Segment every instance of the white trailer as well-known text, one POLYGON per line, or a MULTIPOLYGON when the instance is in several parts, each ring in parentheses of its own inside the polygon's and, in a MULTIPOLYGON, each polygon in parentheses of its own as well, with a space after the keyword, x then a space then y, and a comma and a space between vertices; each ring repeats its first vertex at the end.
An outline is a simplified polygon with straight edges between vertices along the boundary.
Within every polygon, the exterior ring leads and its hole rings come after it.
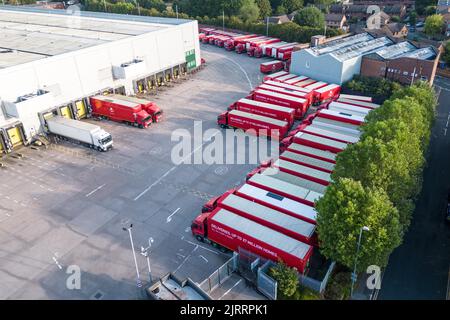
POLYGON ((49 132, 55 135, 70 139, 100 151, 106 151, 112 148, 113 144, 112 136, 98 126, 88 123, 59 116, 56 116, 45 120, 49 131, 49 132))
POLYGON ((310 134, 342 142, 347 143, 355 143, 359 141, 359 137, 356 137, 350 134, 348 134, 334 130, 330 128, 325 128, 312 124, 310 125, 305 127, 302 131, 310 134))
POLYGON ((318 126, 331 130, 344 133, 348 135, 351 135, 356 137, 360 137, 361 135, 360 126, 339 121, 324 118, 316 117, 312 122, 312 124, 318 126))
POLYGON ((361 107, 354 105, 349 104, 335 101, 333 101, 328 105, 328 109, 342 112, 346 112, 360 116, 366 117, 365 116, 372 110, 367 108, 361 107))
POLYGON ((336 153, 329 151, 316 148, 305 145, 298 144, 294 142, 288 146, 287 150, 297 153, 307 155, 314 158, 321 160, 327 161, 333 163, 337 162, 336 161, 336 153))
POLYGON ((355 100, 351 99, 344 98, 343 99, 341 94, 340 96, 336 101, 340 102, 354 105, 370 109, 375 109, 381 106, 379 105, 371 102, 355 100))

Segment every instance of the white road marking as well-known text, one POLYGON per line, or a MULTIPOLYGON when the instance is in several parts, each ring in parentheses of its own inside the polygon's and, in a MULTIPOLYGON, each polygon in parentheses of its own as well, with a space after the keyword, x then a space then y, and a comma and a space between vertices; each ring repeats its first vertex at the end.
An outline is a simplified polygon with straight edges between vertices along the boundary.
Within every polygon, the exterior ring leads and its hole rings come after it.
POLYGON ((445 128, 444 131, 444 136, 446 136, 447 130, 447 128, 445 128))
POLYGON ((188 256, 186 256, 186 257, 182 262, 176 269, 174 272, 175 273, 179 270, 190 257, 192 254, 193 253, 197 250, 199 246, 197 244, 188 256))
POLYGON ((182 237, 182 240, 187 242, 188 243, 201 248, 210 252, 214 253, 218 255, 220 255, 220 253, 213 250, 204 246, 200 245, 188 240, 184 240, 182 237))
MULTIPOLYGON (((176 165, 171 168, 153 183, 143 191, 137 196, 134 198, 134 202, 138 200, 156 185, 163 179, 178 167, 180 165, 176 165)), ((198 150, 204 146, 205 144, 209 142, 210 141, 207 141, 192 151, 181 160, 181 164, 182 163, 193 154, 198 150)), ((211 136, 211 138, 217 135, 221 131, 217 131, 216 133, 211 136)))
POLYGON ((242 282, 242 279, 239 279, 234 285, 221 296, 218 300, 220 300, 228 294, 241 282, 242 282))
POLYGON ((97 191, 103 188, 106 184, 104 184, 96 188, 84 196, 88 197, 97 191))
POLYGON ((52 259, 61 271, 62 267, 59 263, 56 257, 56 253, 55 256, 52 257, 52 259))
POLYGON ((203 259, 207 264, 208 262, 208 261, 203 255, 199 255, 199 257, 203 259))
POLYGON ((171 222, 172 218, 181 208, 178 208, 167 217, 166 222, 167 223, 171 222))

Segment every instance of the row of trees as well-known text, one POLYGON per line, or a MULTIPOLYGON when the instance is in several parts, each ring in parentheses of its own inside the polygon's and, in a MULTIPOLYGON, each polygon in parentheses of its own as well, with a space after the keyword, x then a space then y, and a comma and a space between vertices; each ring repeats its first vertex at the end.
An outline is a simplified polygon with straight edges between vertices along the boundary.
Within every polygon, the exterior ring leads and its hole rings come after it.
POLYGON ((358 143, 351 145, 337 156, 337 161, 333 175, 333 183, 328 187, 324 196, 317 202, 316 207, 318 212, 317 225, 322 254, 350 268, 353 267, 356 245, 360 231, 363 226, 368 226, 371 230, 365 233, 358 259, 358 271, 363 271, 370 265, 386 266, 390 254, 400 244, 409 225, 414 207, 414 202, 421 190, 422 173, 425 163, 425 155, 428 145, 436 104, 436 100, 433 90, 425 83, 418 83, 410 87, 406 87, 396 92, 377 109, 371 112, 366 118, 366 123, 362 128, 362 136, 358 143))

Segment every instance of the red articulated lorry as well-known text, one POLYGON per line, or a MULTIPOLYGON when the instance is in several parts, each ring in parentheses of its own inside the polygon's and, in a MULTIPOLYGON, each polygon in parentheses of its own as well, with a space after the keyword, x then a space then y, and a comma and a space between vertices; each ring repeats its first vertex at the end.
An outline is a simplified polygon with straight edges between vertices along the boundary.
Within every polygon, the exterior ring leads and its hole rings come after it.
POLYGON ((277 168, 281 171, 309 180, 327 186, 331 183, 331 176, 329 172, 326 172, 292 162, 281 159, 277 159, 273 164, 272 167, 277 168))
POLYGON ((303 132, 299 132, 293 136, 283 139, 280 144, 280 150, 285 150, 290 144, 294 142, 300 144, 327 151, 338 153, 342 151, 346 148, 348 144, 327 138, 321 137, 307 133, 303 132))
POLYGON ((276 58, 276 56, 272 56, 273 49, 274 49, 288 45, 288 43, 283 41, 275 43, 267 44, 266 44, 262 46, 263 52, 264 55, 268 57, 272 57, 276 58))
POLYGON ((270 62, 265 62, 260 64, 260 72, 266 74, 280 71, 284 69, 284 63, 281 61, 268 61, 270 62))
POLYGON ((285 136, 289 128, 288 122, 266 117, 237 110, 233 110, 222 113, 218 117, 217 123, 223 128, 235 128, 242 129, 250 133, 260 136, 266 136, 272 139, 279 140, 285 136), (252 130, 255 132, 250 132, 247 130, 252 130))
POLYGON ((230 211, 267 227, 282 233, 302 242, 312 245, 317 245, 317 238, 315 235, 315 225, 298 218, 289 215, 261 204, 255 203, 250 200, 231 193, 226 192, 217 202, 217 207, 230 211))
POLYGON ((312 246, 237 214, 222 208, 217 208, 211 212, 200 214, 193 222, 191 226, 192 234, 200 241, 206 241, 218 247, 236 251, 240 248, 247 250, 267 259, 277 262, 281 260, 289 266, 295 268, 301 273, 305 272, 313 250, 312 246))
POLYGON ((228 51, 233 51, 237 45, 244 43, 244 41, 249 39, 257 37, 257 35, 251 34, 247 35, 242 35, 231 37, 230 39, 226 40, 224 44, 224 48, 228 51))
POLYGON ((317 159, 313 157, 306 155, 300 154, 287 150, 280 154, 279 159, 289 161, 294 163, 312 168, 324 172, 331 173, 334 169, 335 164, 327 161, 317 159))
POLYGON ((293 85, 288 84, 285 82, 280 82, 271 80, 263 81, 263 85, 264 84, 285 89, 286 90, 291 92, 295 92, 301 94, 303 98, 308 100, 308 105, 311 105, 313 100, 313 94, 312 90, 307 89, 303 88, 293 85))
POLYGON ((289 85, 293 85, 302 81, 308 80, 309 78, 305 76, 298 76, 293 78, 292 78, 285 81, 284 82, 284 83, 289 85))
MULTIPOLYGON (((265 90, 279 93, 294 97, 299 98, 306 100, 306 106, 308 109, 311 103, 310 102, 312 99, 312 92, 307 93, 297 90, 293 90, 283 87, 269 84, 265 82, 263 83, 256 88, 258 89, 265 90)), ((306 109, 305 112, 307 111, 306 109)))
POLYGON ((152 120, 155 124, 156 123, 161 121, 163 116, 163 112, 154 102, 147 100, 139 98, 121 95, 109 95, 109 97, 112 97, 116 99, 131 102, 140 104, 143 109, 149 114, 152 116, 152 120))
POLYGON ((289 73, 283 76, 278 77, 274 79, 273 80, 273 81, 284 82, 287 80, 292 79, 297 77, 299 76, 291 73, 289 73))
POLYGON ((106 96, 95 96, 90 98, 90 105, 92 110, 92 114, 94 117, 98 117, 124 123, 142 128, 146 128, 152 124, 152 117, 149 113, 145 111, 139 103, 125 101, 106 96))
POLYGON ((291 44, 291 45, 277 49, 277 58, 281 60, 285 61, 290 59, 294 48, 296 44, 291 44))
POLYGON ((341 112, 348 113, 359 116, 364 117, 372 110, 370 109, 353 105, 336 101, 330 101, 332 102, 328 103, 327 108, 329 110, 337 111, 341 112))
POLYGON ((271 91, 259 89, 255 89, 247 98, 262 102, 274 104, 286 107, 295 109, 296 111, 295 117, 299 119, 303 117, 306 113, 309 107, 308 100, 302 98, 271 91))
POLYGON ((267 117, 280 120, 285 121, 289 124, 289 128, 294 123, 295 109, 284 107, 278 105, 270 104, 258 101, 243 98, 234 103, 228 107, 228 111, 234 110, 238 110, 267 117))
POLYGON ((341 88, 342 87, 336 84, 330 84, 328 85, 323 87, 315 90, 316 98, 318 102, 322 102, 334 99, 339 95, 341 88))
POLYGON ((342 98, 342 93, 336 101, 339 102, 350 104, 357 106, 363 107, 365 108, 372 109, 372 110, 377 108, 381 105, 370 102, 357 100, 342 98))

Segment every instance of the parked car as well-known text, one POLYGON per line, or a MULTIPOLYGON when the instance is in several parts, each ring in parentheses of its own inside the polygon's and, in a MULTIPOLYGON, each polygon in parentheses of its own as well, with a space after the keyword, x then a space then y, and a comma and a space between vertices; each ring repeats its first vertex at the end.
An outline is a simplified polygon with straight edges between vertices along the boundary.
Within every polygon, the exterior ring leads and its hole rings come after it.
POLYGON ((419 28, 425 27, 423 26, 425 25, 424 22, 421 21, 421 22, 416 23, 416 27, 419 28))

